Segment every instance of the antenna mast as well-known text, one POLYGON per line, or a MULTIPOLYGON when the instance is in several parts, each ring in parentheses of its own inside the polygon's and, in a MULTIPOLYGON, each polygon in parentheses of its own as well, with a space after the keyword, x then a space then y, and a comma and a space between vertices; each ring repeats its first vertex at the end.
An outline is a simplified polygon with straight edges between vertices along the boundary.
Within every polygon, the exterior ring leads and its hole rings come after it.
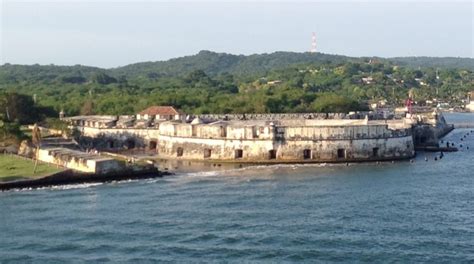
POLYGON ((316 33, 314 32, 312 32, 311 50, 310 51, 311 53, 315 53, 316 51, 316 33))

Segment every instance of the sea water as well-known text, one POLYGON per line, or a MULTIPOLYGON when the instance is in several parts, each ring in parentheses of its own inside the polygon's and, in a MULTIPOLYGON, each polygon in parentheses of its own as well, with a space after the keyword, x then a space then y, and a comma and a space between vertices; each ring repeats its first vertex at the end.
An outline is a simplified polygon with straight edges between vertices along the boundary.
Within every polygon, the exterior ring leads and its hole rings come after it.
MULTIPOLYGON (((474 263, 474 134, 468 129, 456 129, 444 139, 463 145, 457 153, 447 153, 439 160, 439 153, 419 153, 414 161, 350 164, 284 165, 260 166, 186 172, 160 179, 94 184, 71 185, 33 190, 20 190, 0 193, 0 263, 109 262, 117 263, 168 262, 376 262, 474 263)), ((474 123, 474 114, 450 114, 446 119, 474 123)))

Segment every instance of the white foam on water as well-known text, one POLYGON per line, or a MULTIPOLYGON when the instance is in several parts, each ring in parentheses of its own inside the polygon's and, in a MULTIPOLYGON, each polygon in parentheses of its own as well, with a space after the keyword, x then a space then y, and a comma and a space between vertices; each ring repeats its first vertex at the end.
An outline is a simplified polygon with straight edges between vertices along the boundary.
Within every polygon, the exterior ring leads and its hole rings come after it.
POLYGON ((37 188, 41 190, 42 189, 58 190, 62 190, 79 189, 88 188, 97 186, 105 184, 103 183, 83 183, 81 184, 71 184, 52 186, 39 188, 37 188))
POLYGON ((216 176, 222 173, 223 172, 227 171, 231 171, 232 169, 228 170, 219 170, 211 171, 193 172, 186 173, 182 174, 185 175, 189 177, 209 177, 216 176))
POLYGON ((309 164, 276 164, 254 165, 247 166, 240 168, 223 169, 217 170, 207 171, 191 172, 177 173, 176 176, 184 176, 182 177, 172 177, 176 180, 196 179, 212 177, 238 177, 247 175, 248 176, 250 172, 254 175, 259 175, 263 172, 269 173, 283 169, 290 169, 295 170, 301 168, 312 168, 310 167, 318 168, 330 166, 343 166, 340 164, 316 163, 309 164))
POLYGON ((79 189, 88 188, 98 186, 104 184, 102 183, 85 183, 81 184, 68 184, 64 185, 48 186, 36 188, 29 187, 27 188, 16 188, 6 191, 17 192, 26 192, 40 190, 62 190, 79 189))
POLYGON ((273 164, 251 165, 245 166, 241 168, 225 168, 208 171, 188 172, 175 173, 177 177, 166 177, 166 179, 175 182, 183 182, 215 177, 218 178, 255 178, 271 176, 275 172, 282 170, 316 169, 321 168, 343 168, 355 166, 379 166, 392 164, 393 163, 388 161, 386 162, 348 163, 311 163, 289 164, 273 164))

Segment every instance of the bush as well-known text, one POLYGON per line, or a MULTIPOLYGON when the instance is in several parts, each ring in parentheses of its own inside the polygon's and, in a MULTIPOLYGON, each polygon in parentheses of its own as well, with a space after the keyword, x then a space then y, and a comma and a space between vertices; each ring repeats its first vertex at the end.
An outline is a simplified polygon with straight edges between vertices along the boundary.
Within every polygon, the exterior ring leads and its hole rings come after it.
POLYGON ((347 97, 335 94, 329 94, 327 93, 320 96, 313 102, 312 107, 315 112, 332 113, 347 113, 351 111, 360 111, 367 110, 367 106, 364 106, 355 100, 351 99, 347 97))

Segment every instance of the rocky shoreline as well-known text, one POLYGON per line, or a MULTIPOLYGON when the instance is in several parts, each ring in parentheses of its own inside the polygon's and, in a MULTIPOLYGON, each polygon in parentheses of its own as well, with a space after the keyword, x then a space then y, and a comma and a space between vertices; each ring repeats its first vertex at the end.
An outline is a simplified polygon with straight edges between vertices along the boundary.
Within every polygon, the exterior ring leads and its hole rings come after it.
POLYGON ((159 171, 156 167, 148 166, 149 167, 135 168, 129 168, 119 171, 103 174, 97 174, 83 173, 71 170, 64 171, 51 175, 36 179, 19 180, 15 181, 0 183, 0 191, 6 191, 15 189, 38 188, 72 184, 95 183, 99 183, 115 181, 140 179, 159 178, 165 176, 172 175, 172 173, 165 171, 159 171))

